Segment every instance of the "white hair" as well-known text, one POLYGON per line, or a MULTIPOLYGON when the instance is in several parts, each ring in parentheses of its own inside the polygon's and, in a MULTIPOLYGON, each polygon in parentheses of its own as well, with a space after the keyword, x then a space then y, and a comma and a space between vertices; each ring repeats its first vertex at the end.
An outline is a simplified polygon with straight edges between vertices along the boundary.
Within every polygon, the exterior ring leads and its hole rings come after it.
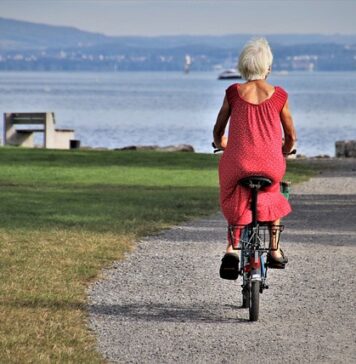
POLYGON ((253 39, 246 44, 243 49, 239 57, 238 65, 238 69, 244 79, 248 81, 263 79, 265 79, 269 72, 272 65, 273 57, 272 52, 267 40, 264 38, 259 38, 257 39, 253 39))

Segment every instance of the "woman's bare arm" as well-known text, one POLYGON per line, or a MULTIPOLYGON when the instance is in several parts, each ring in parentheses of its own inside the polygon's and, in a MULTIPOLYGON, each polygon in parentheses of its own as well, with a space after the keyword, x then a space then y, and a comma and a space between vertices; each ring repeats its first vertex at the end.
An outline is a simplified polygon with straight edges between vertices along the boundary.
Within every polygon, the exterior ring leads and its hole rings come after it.
POLYGON ((225 149, 227 143, 227 139, 224 135, 225 130, 231 113, 230 107, 226 97, 226 95, 223 101, 223 104, 218 114, 216 122, 214 128, 213 132, 214 142, 217 148, 225 149))
POLYGON ((289 109, 288 100, 287 100, 280 114, 282 125, 284 132, 284 144, 282 150, 284 154, 287 154, 291 152, 295 143, 297 139, 293 121, 291 113, 289 109))

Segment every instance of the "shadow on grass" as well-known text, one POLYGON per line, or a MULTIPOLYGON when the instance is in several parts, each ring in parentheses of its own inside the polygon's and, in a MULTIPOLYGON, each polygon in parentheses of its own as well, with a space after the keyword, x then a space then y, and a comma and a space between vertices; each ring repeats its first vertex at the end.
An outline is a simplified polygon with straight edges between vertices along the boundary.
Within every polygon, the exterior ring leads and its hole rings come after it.
POLYGON ((169 169, 216 169, 219 157, 211 154, 184 153, 182 152, 177 153, 167 152, 141 152, 129 151, 125 152, 113 151, 104 151, 86 150, 68 151, 36 149, 2 148, 0 155, 0 165, 28 164, 30 162, 32 166, 71 167, 104 167, 117 166, 140 167, 153 167, 169 169))
POLYGON ((38 298, 34 300, 17 299, 1 302, 0 306, 8 306, 12 308, 46 309, 53 310, 80 310, 84 312, 89 311, 93 315, 106 315, 150 322, 174 322, 179 323, 186 322, 209 323, 249 322, 247 318, 236 317, 237 309, 240 313, 242 307, 238 306, 219 304, 212 304, 206 303, 202 304, 182 305, 171 303, 163 304, 165 303, 143 303, 119 305, 120 304, 108 305, 104 305, 84 304, 78 301, 54 300, 49 300, 38 298))
POLYGON ((37 297, 33 299, 12 299, 0 301, 0 306, 7 306, 12 308, 19 308, 40 309, 63 310, 76 310, 87 311, 87 304, 83 303, 79 301, 59 300, 55 300, 43 299, 37 297))
POLYGON ((164 227, 165 225, 180 222, 199 215, 206 215, 217 209, 218 203, 218 187, 151 187, 126 185, 98 187, 94 185, 84 186, 80 186, 58 189, 49 187, 39 189, 20 186, 8 186, 2 188, 2 202, 0 206, 1 228, 22 229, 61 228, 78 228, 94 232, 114 232, 119 233, 136 232, 140 233, 142 229, 149 231, 164 227))

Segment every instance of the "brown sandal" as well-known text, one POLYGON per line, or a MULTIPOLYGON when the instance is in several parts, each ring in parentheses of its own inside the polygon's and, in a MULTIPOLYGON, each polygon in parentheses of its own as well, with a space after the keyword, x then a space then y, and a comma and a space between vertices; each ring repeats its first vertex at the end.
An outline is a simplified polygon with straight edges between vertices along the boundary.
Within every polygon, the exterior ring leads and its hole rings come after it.
POLYGON ((284 269, 287 262, 288 262, 288 258, 285 257, 282 251, 281 252, 282 257, 278 258, 274 258, 269 252, 267 255, 267 266, 272 269, 284 269))

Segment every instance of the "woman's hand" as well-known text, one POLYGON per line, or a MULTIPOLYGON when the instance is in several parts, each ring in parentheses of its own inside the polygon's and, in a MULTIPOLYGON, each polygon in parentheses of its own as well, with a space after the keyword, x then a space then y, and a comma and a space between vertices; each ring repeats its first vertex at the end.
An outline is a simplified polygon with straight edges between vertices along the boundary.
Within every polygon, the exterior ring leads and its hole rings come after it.
POLYGON ((226 148, 228 139, 224 134, 221 138, 220 143, 218 140, 218 144, 216 140, 215 143, 215 144, 218 149, 220 149, 224 150, 226 148))

